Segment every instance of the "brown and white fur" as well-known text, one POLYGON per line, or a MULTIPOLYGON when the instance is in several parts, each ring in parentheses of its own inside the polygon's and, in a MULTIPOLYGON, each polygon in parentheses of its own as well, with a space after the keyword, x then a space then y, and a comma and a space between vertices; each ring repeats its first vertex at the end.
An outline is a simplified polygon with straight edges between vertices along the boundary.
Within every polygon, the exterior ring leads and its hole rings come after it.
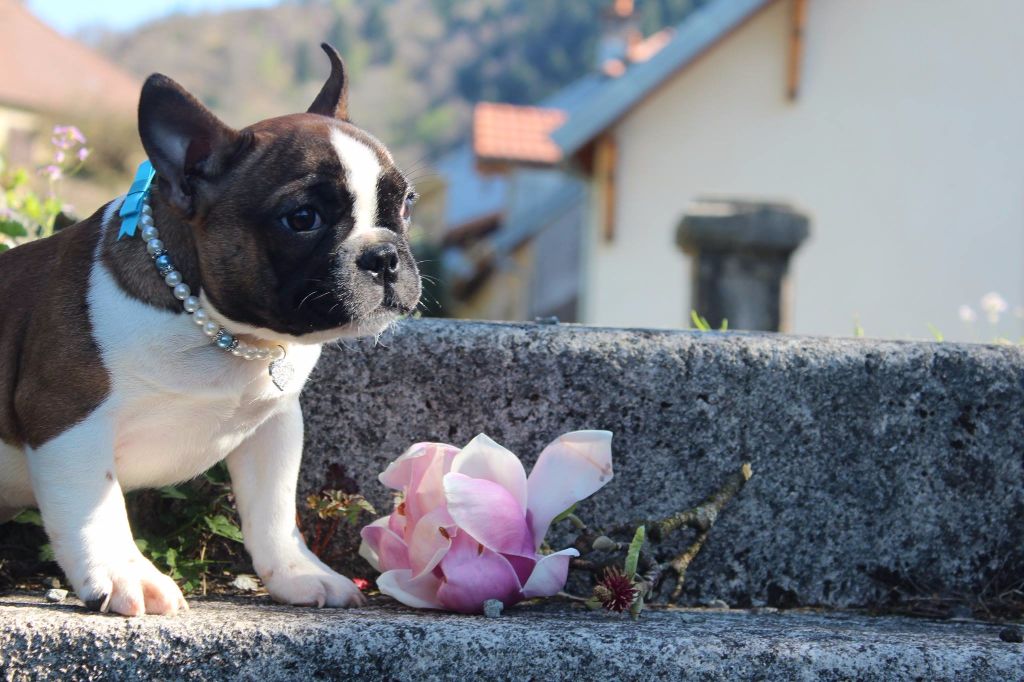
POLYGON ((173 613, 188 606, 175 583, 156 569, 136 548, 126 516, 123 491, 187 481, 226 457, 245 539, 256 571, 273 597, 289 604, 344 606, 361 602, 360 590, 309 552, 295 525, 295 497, 303 440, 303 421, 298 395, 327 340, 380 332, 397 316, 415 309, 420 293, 419 278, 406 236, 413 191, 381 144, 348 121, 344 69, 336 51, 326 45, 333 72, 308 112, 263 121, 240 131, 229 129, 171 79, 155 74, 143 86, 139 115, 140 136, 158 175, 150 200, 156 227, 185 282, 199 291, 209 316, 254 346, 284 348, 296 374, 283 392, 272 383, 266 361, 246 361, 212 346, 162 281, 138 236, 118 241, 120 198, 88 219, 49 237, 0 254, 0 520, 27 506, 38 506, 58 562, 79 596, 92 608, 128 615, 173 613))

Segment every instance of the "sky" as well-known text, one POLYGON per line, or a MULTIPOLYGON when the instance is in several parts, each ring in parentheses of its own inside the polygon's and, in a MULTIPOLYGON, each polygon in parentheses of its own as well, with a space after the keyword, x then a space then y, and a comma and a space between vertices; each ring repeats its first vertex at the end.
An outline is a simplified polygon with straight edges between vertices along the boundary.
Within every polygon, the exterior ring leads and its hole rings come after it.
POLYGON ((150 20, 178 12, 192 13, 196 12, 273 5, 279 0, 29 0, 28 5, 36 15, 64 34, 73 34, 81 29, 98 25, 114 29, 128 29, 150 20))

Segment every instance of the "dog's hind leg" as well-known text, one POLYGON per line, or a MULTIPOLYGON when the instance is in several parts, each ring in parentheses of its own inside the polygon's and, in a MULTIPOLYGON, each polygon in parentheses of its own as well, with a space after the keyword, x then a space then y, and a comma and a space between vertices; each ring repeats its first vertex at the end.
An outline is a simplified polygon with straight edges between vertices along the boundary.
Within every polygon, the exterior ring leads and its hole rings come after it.
POLYGON ((187 607, 180 590, 172 580, 158 571, 139 551, 133 540, 126 512, 123 494, 116 475, 111 418, 100 408, 88 418, 27 454, 33 489, 58 563, 81 599, 92 609, 134 616, 146 613, 172 613, 187 607))

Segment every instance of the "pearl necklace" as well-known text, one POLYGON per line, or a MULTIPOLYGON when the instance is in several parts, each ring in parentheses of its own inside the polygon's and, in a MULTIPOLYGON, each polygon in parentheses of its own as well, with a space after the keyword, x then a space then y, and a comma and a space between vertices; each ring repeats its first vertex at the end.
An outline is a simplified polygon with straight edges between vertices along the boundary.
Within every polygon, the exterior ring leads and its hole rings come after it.
POLYGON ((140 223, 142 227, 141 236, 146 244, 146 250, 167 286, 171 288, 175 298, 182 302, 183 310, 192 316, 192 321, 201 327, 203 333, 220 349, 244 360, 271 360, 270 375, 276 386, 282 391, 290 376, 290 366, 284 365, 285 349, 278 345, 270 349, 257 347, 243 342, 211 318, 201 306, 200 299, 192 293, 189 285, 185 284, 181 273, 175 269, 173 262, 159 237, 159 232, 155 226, 147 195, 142 204, 140 223))

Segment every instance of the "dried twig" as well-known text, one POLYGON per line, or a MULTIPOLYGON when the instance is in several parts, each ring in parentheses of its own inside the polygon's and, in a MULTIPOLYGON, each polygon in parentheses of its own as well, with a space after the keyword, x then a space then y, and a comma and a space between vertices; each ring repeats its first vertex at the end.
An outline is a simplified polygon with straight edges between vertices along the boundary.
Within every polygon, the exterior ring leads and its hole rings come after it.
POLYGON ((696 539, 682 552, 668 561, 658 561, 651 553, 640 551, 636 585, 640 599, 654 592, 669 571, 674 575, 675 584, 669 601, 674 604, 680 597, 687 569, 701 550, 722 510, 752 476, 750 464, 745 462, 739 470, 728 478, 721 487, 697 506, 657 520, 640 520, 634 523, 614 526, 605 535, 590 528, 574 515, 567 516, 579 532, 573 544, 581 553, 581 557, 571 560, 572 569, 587 571, 599 579, 610 567, 621 565, 629 544, 609 536, 631 537, 638 527, 643 526, 649 539, 656 543, 665 541, 669 536, 683 528, 691 528, 698 532, 696 539))

